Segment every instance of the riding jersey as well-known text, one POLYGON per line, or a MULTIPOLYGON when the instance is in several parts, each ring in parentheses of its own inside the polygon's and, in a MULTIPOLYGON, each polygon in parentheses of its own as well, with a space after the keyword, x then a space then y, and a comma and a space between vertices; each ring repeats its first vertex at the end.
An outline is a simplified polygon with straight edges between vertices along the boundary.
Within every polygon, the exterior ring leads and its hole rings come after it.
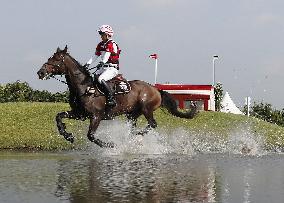
POLYGON ((97 46, 96 49, 95 55, 100 56, 104 56, 105 53, 108 52, 111 54, 106 62, 106 63, 115 64, 116 64, 118 68, 119 62, 119 55, 121 51, 118 46, 114 41, 110 39, 106 42, 101 41, 97 46))

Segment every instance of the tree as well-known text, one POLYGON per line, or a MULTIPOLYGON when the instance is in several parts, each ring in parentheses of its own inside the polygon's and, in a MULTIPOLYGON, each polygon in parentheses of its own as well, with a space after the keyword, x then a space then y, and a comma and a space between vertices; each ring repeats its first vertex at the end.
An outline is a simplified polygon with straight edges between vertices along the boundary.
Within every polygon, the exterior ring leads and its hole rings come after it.
POLYGON ((27 82, 23 82, 17 81, 13 83, 8 83, 5 85, 0 85, 0 103, 7 102, 59 102, 66 102, 67 104, 69 97, 69 91, 66 91, 62 93, 56 92, 58 93, 52 93, 45 90, 41 91, 32 89, 27 82))
POLYGON ((268 122, 276 124, 282 126, 284 126, 284 109, 280 110, 273 108, 271 104, 260 102, 262 103, 258 103, 254 102, 253 106, 252 106, 250 111, 250 115, 268 122))
POLYGON ((223 97, 223 88, 221 83, 217 83, 214 89, 215 101, 215 109, 216 111, 220 111, 221 107, 221 101, 223 97))

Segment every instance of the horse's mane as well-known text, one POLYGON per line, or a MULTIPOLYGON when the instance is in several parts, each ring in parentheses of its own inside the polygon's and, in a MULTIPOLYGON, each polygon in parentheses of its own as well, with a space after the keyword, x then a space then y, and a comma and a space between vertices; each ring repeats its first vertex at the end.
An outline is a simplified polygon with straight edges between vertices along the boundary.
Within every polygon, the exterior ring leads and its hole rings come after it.
POLYGON ((91 77, 91 74, 88 69, 84 68, 81 64, 68 53, 66 53, 71 59, 78 67, 78 69, 82 72, 84 72, 82 73, 88 76, 91 77))

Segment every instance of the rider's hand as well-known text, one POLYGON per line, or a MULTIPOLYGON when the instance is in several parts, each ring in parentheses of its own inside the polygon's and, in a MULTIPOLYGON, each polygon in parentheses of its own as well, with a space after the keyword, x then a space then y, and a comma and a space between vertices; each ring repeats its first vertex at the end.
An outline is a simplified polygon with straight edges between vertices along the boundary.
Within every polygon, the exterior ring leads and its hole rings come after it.
POLYGON ((87 63, 82 66, 85 68, 87 68, 91 65, 87 63))
POLYGON ((104 66, 104 63, 103 62, 99 62, 97 66, 95 67, 99 68, 104 66))

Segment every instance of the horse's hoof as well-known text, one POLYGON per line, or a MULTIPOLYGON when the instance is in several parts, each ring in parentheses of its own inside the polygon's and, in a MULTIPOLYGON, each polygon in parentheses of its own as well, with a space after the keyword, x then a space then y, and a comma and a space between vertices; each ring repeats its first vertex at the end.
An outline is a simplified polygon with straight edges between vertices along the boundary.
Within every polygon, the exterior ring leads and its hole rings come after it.
POLYGON ((68 133, 64 136, 66 140, 72 143, 74 143, 74 135, 73 137, 72 133, 68 133))
POLYGON ((106 144, 106 147, 109 148, 115 148, 116 145, 112 142, 110 142, 106 144))
POLYGON ((135 134, 138 135, 144 136, 146 132, 140 131, 135 134))
POLYGON ((70 141, 73 145, 74 141, 74 137, 70 137, 68 141, 70 141))

